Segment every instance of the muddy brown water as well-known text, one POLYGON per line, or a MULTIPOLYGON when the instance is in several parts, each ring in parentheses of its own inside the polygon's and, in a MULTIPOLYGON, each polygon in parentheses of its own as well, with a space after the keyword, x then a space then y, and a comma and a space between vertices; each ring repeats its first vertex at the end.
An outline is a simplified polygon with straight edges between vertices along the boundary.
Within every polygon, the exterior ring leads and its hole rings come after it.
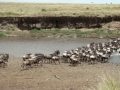
MULTIPOLYGON (((74 49, 78 47, 86 46, 88 44, 92 42, 108 42, 108 39, 103 39, 87 38, 82 38, 80 39, 22 39, 24 40, 20 39, 1 39, 0 42, 0 53, 8 53, 11 55, 9 56, 22 57, 24 54, 29 53, 38 53, 49 54, 55 51, 56 50, 60 50, 61 54, 62 53, 66 50, 69 50, 74 49)), ((120 55, 118 53, 117 51, 117 53, 113 53, 113 54, 110 59, 110 62, 113 63, 120 63, 120 55)))

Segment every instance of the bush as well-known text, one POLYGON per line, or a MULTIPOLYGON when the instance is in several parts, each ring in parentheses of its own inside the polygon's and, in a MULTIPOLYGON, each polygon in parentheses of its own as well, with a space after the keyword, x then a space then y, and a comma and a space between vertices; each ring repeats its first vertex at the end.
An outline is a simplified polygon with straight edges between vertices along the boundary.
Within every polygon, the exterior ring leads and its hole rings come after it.
POLYGON ((41 9, 42 12, 46 12, 48 10, 44 9, 41 9))
POLYGON ((2 37, 6 36, 6 33, 4 32, 0 32, 0 37, 2 37))

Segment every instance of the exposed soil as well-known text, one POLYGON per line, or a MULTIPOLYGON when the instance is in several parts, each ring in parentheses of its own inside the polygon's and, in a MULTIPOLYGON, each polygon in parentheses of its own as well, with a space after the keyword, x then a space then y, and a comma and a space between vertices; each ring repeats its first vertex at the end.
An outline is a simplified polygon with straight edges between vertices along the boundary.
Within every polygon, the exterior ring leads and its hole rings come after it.
POLYGON ((103 24, 105 24, 115 21, 120 21, 120 16, 111 16, 99 17, 95 16, 97 17, 87 16, 89 17, 85 16, 80 16, 76 17, 70 16, 47 16, 43 17, 43 16, 36 17, 28 16, 30 17, 25 16, 27 17, 0 17, 0 23, 1 25, 12 24, 19 28, 19 29, 24 30, 39 29, 44 29, 59 28, 69 28, 69 29, 73 28, 77 29, 82 28, 101 28, 103 24))
POLYGON ((104 25, 103 24, 103 28, 111 30, 120 30, 120 22, 117 21, 115 22, 116 21, 108 23, 104 25))
POLYGON ((6 23, 4 26, 4 24, 0 24, 0 31, 20 31, 19 27, 18 29, 16 25, 6 23))
POLYGON ((21 70, 21 66, 20 68, 21 63, 21 59, 19 58, 14 58, 12 57, 9 61, 8 66, 5 68, 0 68, 0 89, 3 90, 92 90, 97 87, 103 74, 110 73, 110 74, 113 73, 117 72, 120 68, 120 65, 112 64, 97 64, 93 65, 83 64, 76 66, 78 67, 72 67, 68 65, 70 64, 64 64, 62 63, 59 65, 44 64, 43 67, 40 66, 32 68, 28 70, 21 70))

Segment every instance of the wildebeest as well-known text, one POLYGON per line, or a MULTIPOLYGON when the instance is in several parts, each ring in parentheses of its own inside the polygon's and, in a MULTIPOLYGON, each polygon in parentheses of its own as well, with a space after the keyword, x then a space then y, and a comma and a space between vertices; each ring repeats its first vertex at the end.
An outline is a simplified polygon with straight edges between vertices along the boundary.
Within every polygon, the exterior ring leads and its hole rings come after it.
POLYGON ((21 68, 25 68, 32 67, 32 65, 37 65, 37 67, 39 63, 42 67, 44 56, 45 55, 40 53, 32 54, 30 53, 23 56, 23 62, 21 66, 23 67, 21 68))
POLYGON ((60 65, 60 56, 52 56, 52 63, 57 64, 56 62, 58 62, 60 65))
POLYGON ((1 67, 5 67, 7 64, 9 58, 9 54, 0 54, 0 65, 1 67))
POLYGON ((79 57, 77 55, 73 54, 72 56, 71 54, 70 60, 70 64, 73 66, 77 66, 75 65, 79 64, 79 57))
MULTIPOLYGON (((76 66, 78 64, 83 62, 84 63, 88 63, 93 64, 98 62, 103 63, 104 63, 108 62, 110 57, 112 53, 118 51, 116 50, 120 49, 120 40, 118 39, 114 39, 116 40, 111 40, 110 42, 98 43, 93 42, 89 44, 86 46, 81 47, 74 49, 69 50, 71 51, 65 51, 61 57, 60 55, 60 51, 58 50, 57 50, 52 53, 48 55, 38 54, 27 54, 23 57, 24 65, 29 66, 30 66, 34 64, 39 64, 37 63, 45 61, 43 62, 47 63, 45 62, 57 64, 58 62, 60 65, 60 60, 62 56, 63 61, 63 63, 70 63, 70 65, 76 66)), ((120 51, 119 52, 120 54, 120 51)))
POLYGON ((60 56, 60 52, 61 51, 58 50, 54 51, 54 53, 50 54, 49 53, 49 57, 47 56, 45 56, 47 60, 48 58, 50 62, 48 63, 52 63, 57 64, 56 62, 58 62, 60 65, 60 58, 59 54, 60 56))
POLYGON ((75 58, 78 57, 79 57, 78 60, 80 62, 87 62, 92 64, 96 62, 99 62, 104 63, 108 62, 109 59, 112 53, 118 51, 116 50, 120 49, 120 39, 113 39, 115 40, 111 40, 110 42, 99 43, 95 43, 93 42, 89 44, 86 46, 81 47, 76 49, 73 49, 69 51, 65 51, 63 54, 64 62, 68 62, 69 58, 70 58, 74 56, 73 60, 71 59, 72 61, 76 61, 75 58), (70 57, 68 53, 68 52, 70 52, 70 57))
POLYGON ((63 62, 65 63, 69 63, 70 61, 70 56, 72 55, 70 51, 64 51, 63 55, 62 56, 63 62))

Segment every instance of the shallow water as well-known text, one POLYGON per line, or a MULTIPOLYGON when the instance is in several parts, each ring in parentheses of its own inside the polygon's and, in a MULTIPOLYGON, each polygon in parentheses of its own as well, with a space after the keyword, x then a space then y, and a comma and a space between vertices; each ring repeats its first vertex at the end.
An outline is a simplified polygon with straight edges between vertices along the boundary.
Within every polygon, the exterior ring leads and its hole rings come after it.
POLYGON ((113 63, 120 63, 120 53, 116 52, 114 53, 113 53, 110 59, 110 62, 113 63))
MULTIPOLYGON (((0 40, 0 53, 8 53, 13 56, 20 57, 25 54, 30 52, 33 53, 38 53, 49 54, 53 52, 58 49, 58 51, 59 49, 62 54, 64 50, 68 50, 77 48, 78 47, 84 46, 92 42, 108 42, 108 40, 106 39, 96 39, 90 38, 92 39, 87 38, 83 38, 81 39, 34 39, 36 40, 32 39, 31 40, 29 39, 30 40, 13 39, 7 40, 9 39, 5 40, 0 40)), ((110 60, 110 62, 116 62, 114 63, 119 62, 120 64, 120 55, 116 55, 116 53, 114 54, 113 55, 110 60)))

